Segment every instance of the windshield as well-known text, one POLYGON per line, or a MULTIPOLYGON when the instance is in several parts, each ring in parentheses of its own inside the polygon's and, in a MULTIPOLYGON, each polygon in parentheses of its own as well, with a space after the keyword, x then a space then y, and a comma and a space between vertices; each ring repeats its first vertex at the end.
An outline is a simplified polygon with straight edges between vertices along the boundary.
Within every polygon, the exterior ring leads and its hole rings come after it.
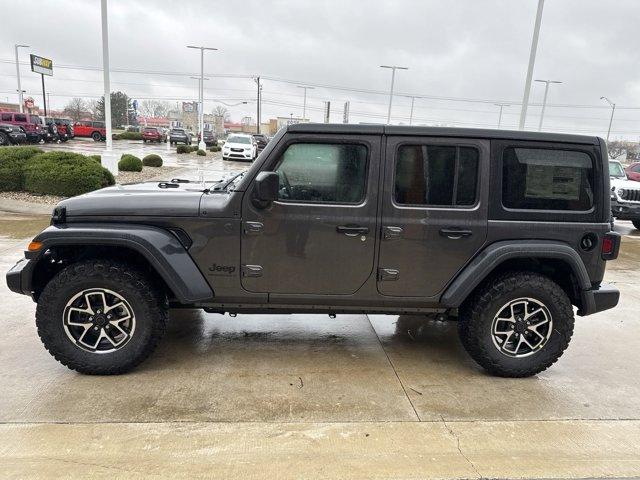
POLYGON ((615 161, 610 161, 609 164, 609 168, 610 176, 618 178, 626 178, 626 174, 622 166, 619 162, 615 161))
POLYGON ((184 129, 174 129, 170 132, 173 133, 185 133, 184 129))
POLYGON ((230 136, 227 141, 228 143, 245 144, 250 144, 252 143, 250 138, 249 137, 241 136, 230 136))

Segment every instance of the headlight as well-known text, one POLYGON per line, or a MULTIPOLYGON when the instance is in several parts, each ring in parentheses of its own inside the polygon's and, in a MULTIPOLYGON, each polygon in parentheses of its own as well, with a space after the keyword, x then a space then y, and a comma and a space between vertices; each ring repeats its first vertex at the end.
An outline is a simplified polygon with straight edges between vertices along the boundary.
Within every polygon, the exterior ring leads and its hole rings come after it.
POLYGON ((625 194, 626 193, 625 189, 621 188, 619 188, 616 193, 617 193, 618 196, 622 198, 625 194))

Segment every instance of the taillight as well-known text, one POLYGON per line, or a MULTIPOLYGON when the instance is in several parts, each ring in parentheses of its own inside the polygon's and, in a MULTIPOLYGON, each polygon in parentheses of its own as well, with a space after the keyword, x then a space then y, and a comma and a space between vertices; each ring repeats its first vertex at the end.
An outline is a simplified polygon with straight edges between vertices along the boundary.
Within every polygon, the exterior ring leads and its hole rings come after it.
POLYGON ((603 236, 601 246, 601 258, 605 260, 613 260, 617 258, 619 251, 621 236, 616 232, 609 232, 603 236))

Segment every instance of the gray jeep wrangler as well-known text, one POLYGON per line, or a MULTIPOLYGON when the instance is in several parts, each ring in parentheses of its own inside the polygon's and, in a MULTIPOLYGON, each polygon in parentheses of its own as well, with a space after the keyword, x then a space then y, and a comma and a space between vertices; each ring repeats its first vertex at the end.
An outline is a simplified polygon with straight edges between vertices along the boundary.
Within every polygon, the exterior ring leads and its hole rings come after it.
POLYGON ((282 129, 246 172, 207 184, 178 180, 117 186, 65 200, 55 207, 50 226, 34 238, 23 258, 6 274, 10 290, 31 296, 37 302, 36 325, 44 345, 58 361, 72 369, 89 374, 119 374, 134 368, 152 352, 164 333, 169 308, 200 308, 212 313, 344 313, 429 314, 458 321, 461 342, 475 361, 495 376, 530 377, 552 365, 568 346, 574 327, 574 308, 582 317, 616 306, 620 292, 602 283, 606 261, 617 257, 621 237, 610 230, 610 185, 605 141, 596 137, 508 131, 369 125, 303 124, 282 129))

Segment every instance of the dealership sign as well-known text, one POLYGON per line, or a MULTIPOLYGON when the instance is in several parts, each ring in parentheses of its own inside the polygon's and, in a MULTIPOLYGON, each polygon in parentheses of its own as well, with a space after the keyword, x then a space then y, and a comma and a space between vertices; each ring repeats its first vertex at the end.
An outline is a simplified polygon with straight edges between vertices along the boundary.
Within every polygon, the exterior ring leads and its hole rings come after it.
POLYGON ((44 58, 33 54, 30 55, 31 65, 31 71, 45 75, 53 76, 53 63, 51 59, 44 58))

